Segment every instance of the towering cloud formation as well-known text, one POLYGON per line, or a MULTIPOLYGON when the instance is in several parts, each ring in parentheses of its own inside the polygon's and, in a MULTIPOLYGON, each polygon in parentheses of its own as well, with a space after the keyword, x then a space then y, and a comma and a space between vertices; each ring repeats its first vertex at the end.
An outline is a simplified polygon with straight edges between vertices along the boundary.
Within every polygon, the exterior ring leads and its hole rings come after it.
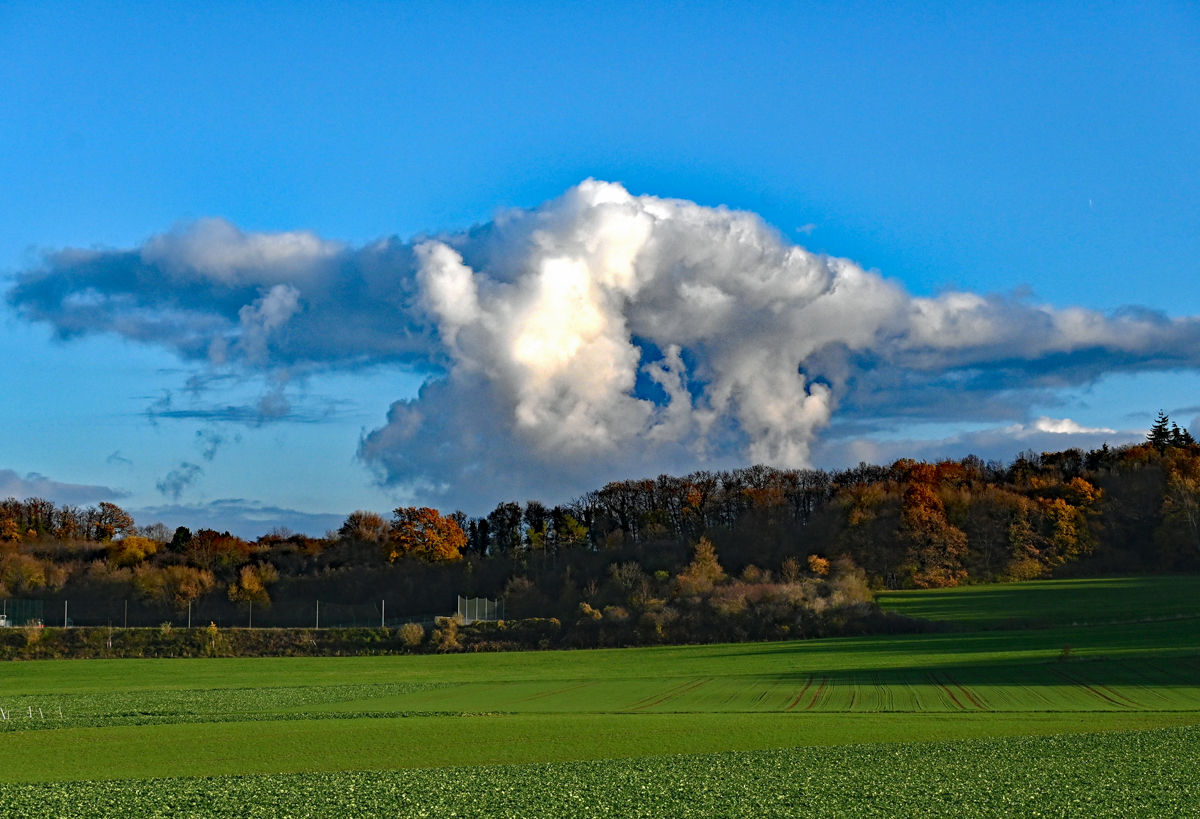
POLYGON ((206 359, 215 366, 298 371, 388 363, 421 367, 435 373, 415 400, 394 403, 385 425, 365 437, 359 451, 390 483, 415 487, 430 499, 470 504, 499 495, 566 495, 609 477, 753 461, 783 466, 806 466, 814 440, 836 412, 872 424, 894 419, 1023 420, 1031 402, 1051 390, 1124 369, 1200 365, 1200 322, 1134 309, 1107 315, 1076 308, 1059 310, 996 296, 950 293, 934 298, 913 298, 899 285, 848 261, 814 254, 789 243, 753 214, 628 193, 619 185, 589 180, 535 210, 502 213, 492 222, 466 233, 348 248, 303 233, 247 235, 220 221, 204 221, 126 252, 62 252, 20 277, 8 300, 29 318, 52 322, 63 335, 101 330, 168 345, 185 357, 206 359))

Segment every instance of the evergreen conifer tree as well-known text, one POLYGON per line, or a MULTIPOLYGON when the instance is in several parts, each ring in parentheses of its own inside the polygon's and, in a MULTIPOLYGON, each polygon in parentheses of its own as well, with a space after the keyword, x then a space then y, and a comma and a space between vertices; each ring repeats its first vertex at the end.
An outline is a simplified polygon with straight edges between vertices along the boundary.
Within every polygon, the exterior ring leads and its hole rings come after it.
POLYGON ((1172 422, 1169 438, 1169 445, 1172 447, 1178 447, 1183 445, 1183 434, 1177 423, 1172 422))
POLYGON ((1154 446, 1160 453, 1172 444, 1171 436, 1170 421, 1168 416, 1164 411, 1160 410, 1156 419, 1147 437, 1147 442, 1154 446))

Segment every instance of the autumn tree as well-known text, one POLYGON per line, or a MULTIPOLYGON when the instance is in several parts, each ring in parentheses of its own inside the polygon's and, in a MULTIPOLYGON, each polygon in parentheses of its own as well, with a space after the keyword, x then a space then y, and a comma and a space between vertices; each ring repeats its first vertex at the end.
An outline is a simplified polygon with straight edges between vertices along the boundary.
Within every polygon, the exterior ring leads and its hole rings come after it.
POLYGON ((228 596, 231 601, 245 601, 269 605, 271 601, 268 591, 268 587, 277 581, 279 576, 273 565, 269 564, 247 565, 240 569, 237 581, 228 586, 228 596))
POLYGON ((782 563, 780 573, 783 582, 789 584, 797 582, 800 576, 800 567, 798 562, 794 557, 788 556, 782 563))
POLYGON ((350 514, 338 531, 340 537, 368 542, 384 542, 388 536, 388 525, 381 515, 367 511, 359 510, 350 514))
POLYGON ((136 534, 136 524, 132 516, 116 505, 108 502, 101 502, 96 509, 88 509, 86 513, 86 522, 89 539, 100 541, 107 541, 122 536, 136 534))
POLYGON ((192 535, 183 548, 188 560, 198 567, 210 570, 221 566, 234 567, 246 562, 254 550, 254 546, 246 541, 227 532, 220 532, 210 529, 201 529, 192 535))
POLYGON ((702 594, 712 590, 715 584, 725 579, 726 575, 717 558, 715 547, 707 537, 701 537, 693 548, 693 560, 677 578, 677 590, 683 596, 702 594))
POLYGON ((1047 568, 1042 559, 1042 552, 1040 547, 1044 544, 1031 518, 1041 515, 1035 502, 1025 498, 1015 497, 1006 532, 1008 545, 1009 559, 999 576, 1006 580, 1027 580, 1037 578, 1044 574, 1047 568))
POLYGON ((1186 538, 1195 549, 1200 550, 1200 455, 1180 455, 1169 460, 1166 497, 1163 504, 1163 510, 1167 522, 1179 526, 1186 534, 1186 538))
POLYGON ((144 537, 132 535, 108 543, 106 547, 107 558, 116 566, 132 566, 140 563, 157 552, 159 545, 157 541, 144 537))
POLYGON ((915 464, 908 475, 909 485, 903 496, 901 516, 901 533, 907 544, 907 560, 914 585, 924 588, 956 586, 968 575, 961 562, 967 551, 967 537, 961 530, 951 525, 946 517, 945 508, 934 484, 936 473, 934 466, 926 464, 915 464))
POLYGON ((52 533, 53 529, 55 506, 53 502, 31 496, 24 501, 24 506, 27 530, 33 530, 39 537, 52 533))
POLYGON ((404 556, 412 556, 431 561, 445 561, 459 559, 467 541, 466 535, 457 522, 434 509, 425 507, 402 507, 394 510, 388 539, 384 547, 385 555, 390 562, 404 556))
POLYGON ((1081 509, 1070 504, 1061 498, 1056 498, 1046 503, 1042 511, 1050 525, 1050 535, 1048 539, 1049 550, 1044 553, 1052 564, 1057 565, 1073 559, 1088 550, 1090 541, 1085 517, 1081 509))
POLYGON ((144 564, 135 568, 133 581, 135 588, 144 599, 157 601, 170 606, 177 611, 182 611, 191 602, 213 589, 216 583, 215 577, 209 571, 181 565, 171 565, 159 567, 144 564))
POLYGON ((12 553, 0 555, 0 596, 27 594, 47 586, 47 567, 52 565, 26 554, 12 553))

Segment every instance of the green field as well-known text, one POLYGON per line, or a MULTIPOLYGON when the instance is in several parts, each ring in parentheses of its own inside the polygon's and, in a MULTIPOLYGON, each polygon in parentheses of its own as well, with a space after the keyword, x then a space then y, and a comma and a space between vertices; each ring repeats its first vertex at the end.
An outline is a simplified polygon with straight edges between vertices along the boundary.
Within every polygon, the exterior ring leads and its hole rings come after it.
POLYGON ((887 592, 879 598, 885 608, 915 617, 952 623, 964 629, 1050 627, 1091 624, 1100 625, 1147 620, 1200 617, 1200 586, 1194 576, 1162 576, 1152 577, 1033 581, 1009 584, 968 586, 944 589, 887 592))
MULTIPOLYGON (((996 748, 978 776, 1004 790, 1003 760, 1022 754, 1049 754, 1058 770, 1071 768, 1071 742, 1090 743, 1120 756, 1126 747, 1186 745, 1192 756, 1199 744, 1200 699, 1200 577, 1031 583, 887 595, 884 605, 981 630, 773 643, 579 651, 340 658, 39 661, 0 665, 0 731, 6 752, 0 774, 9 816, 18 804, 39 805, 37 794, 57 794, 87 814, 82 781, 127 780, 84 788, 127 802, 148 793, 201 794, 219 782, 222 792, 276 792, 282 805, 296 787, 330 795, 356 788, 385 788, 393 795, 369 810, 421 816, 404 799, 432 799, 449 777, 488 790, 501 781, 514 794, 512 811, 482 811, 487 799, 463 802, 456 815, 570 815, 534 812, 525 801, 535 777, 546 805, 566 797, 557 783, 581 775, 580 792, 611 786, 615 805, 638 776, 670 778, 717 764, 742 770, 752 758, 774 769, 793 769, 824 802, 801 814, 788 777, 777 780, 781 815, 842 815, 830 789, 836 777, 878 777, 871 760, 891 757, 920 776, 946 777, 965 748, 996 748), (847 768, 835 776, 822 761, 836 758, 847 768), (261 775, 224 780, 188 779, 237 774, 261 775)), ((693 783, 734 807, 719 815, 752 815, 744 796, 751 778, 693 783)), ((198 796, 197 816, 223 816, 212 801, 198 796)), ((1047 805, 1069 791, 1043 793, 1047 805)))
POLYGON ((362 819, 487 816, 538 819, 633 817, 803 817, 817 819, 840 817, 1106 817, 1130 819, 1200 816, 1200 789, 1193 774, 1200 764, 1200 730, 1195 728, 1050 737, 829 747, 536 765, 502 765, 414 770, 256 776, 8 786, 0 784, 0 802, 8 816, 51 816, 63 819, 97 819, 101 817, 291 817, 295 819, 362 819))

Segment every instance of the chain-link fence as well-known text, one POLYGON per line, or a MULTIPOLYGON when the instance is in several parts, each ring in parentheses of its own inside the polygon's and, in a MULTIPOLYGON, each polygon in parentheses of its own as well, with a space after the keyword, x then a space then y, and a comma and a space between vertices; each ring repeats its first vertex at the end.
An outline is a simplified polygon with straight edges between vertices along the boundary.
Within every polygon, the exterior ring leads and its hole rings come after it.
POLYGON ((503 598, 494 601, 484 598, 465 598, 458 595, 457 602, 457 612, 465 625, 478 621, 496 621, 504 618, 504 602, 503 598))
POLYGON ((0 602, 0 627, 9 627, 35 625, 42 625, 44 621, 44 604, 42 600, 5 599, 0 602))
POLYGON ((212 623, 222 628, 395 628, 408 622, 417 622, 432 628, 435 618, 452 616, 453 610, 429 613, 406 611, 400 601, 381 600, 359 603, 338 603, 315 600, 274 601, 268 604, 229 600, 221 596, 212 595, 195 600, 178 610, 133 599, 8 600, 8 626, 42 624, 53 627, 74 626, 107 626, 119 628, 157 627, 169 622, 174 627, 203 627, 212 623))

